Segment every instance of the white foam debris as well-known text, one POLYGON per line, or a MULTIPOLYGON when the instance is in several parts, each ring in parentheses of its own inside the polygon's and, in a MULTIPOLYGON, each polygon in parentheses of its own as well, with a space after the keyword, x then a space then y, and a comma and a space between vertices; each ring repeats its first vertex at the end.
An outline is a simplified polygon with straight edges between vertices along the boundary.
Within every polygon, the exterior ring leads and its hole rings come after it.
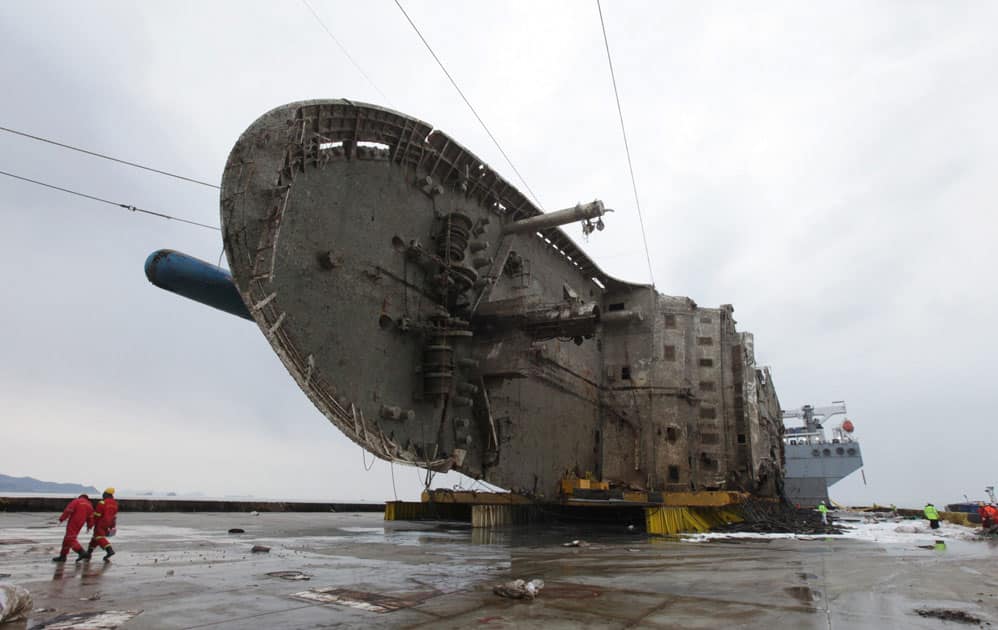
POLYGON ((939 529, 934 530, 929 527, 927 521, 906 519, 895 517, 879 517, 855 513, 839 515, 849 520, 834 519, 834 524, 845 530, 840 534, 804 534, 782 533, 728 532, 710 532, 684 535, 683 540, 691 542, 700 542, 718 539, 755 539, 764 540, 787 539, 807 540, 848 539, 890 544, 922 544, 936 540, 978 540, 977 529, 942 521, 939 529))

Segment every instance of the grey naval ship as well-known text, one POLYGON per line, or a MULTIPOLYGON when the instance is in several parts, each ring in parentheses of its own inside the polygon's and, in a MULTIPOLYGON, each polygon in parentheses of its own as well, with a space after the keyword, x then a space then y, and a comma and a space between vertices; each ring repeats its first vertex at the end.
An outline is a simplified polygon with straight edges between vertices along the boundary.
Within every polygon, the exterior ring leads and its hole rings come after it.
POLYGON ((784 435, 785 467, 784 492, 789 501, 801 506, 815 506, 821 501, 829 502, 828 487, 863 467, 863 459, 859 441, 853 435, 856 426, 847 418, 831 428, 831 439, 826 438, 825 427, 833 417, 847 414, 845 401, 837 401, 828 406, 816 407, 808 404, 798 409, 782 411, 784 421, 801 420, 802 426, 786 426, 784 435))

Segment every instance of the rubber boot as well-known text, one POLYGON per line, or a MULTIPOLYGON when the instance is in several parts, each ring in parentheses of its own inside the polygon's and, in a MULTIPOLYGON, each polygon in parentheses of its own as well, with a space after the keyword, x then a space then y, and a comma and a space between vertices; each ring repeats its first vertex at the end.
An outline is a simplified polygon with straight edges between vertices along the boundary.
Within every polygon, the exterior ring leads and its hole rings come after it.
POLYGON ((58 562, 63 563, 61 562, 66 562, 67 558, 67 555, 60 555, 51 559, 54 562, 58 562))
POLYGON ((80 550, 76 552, 78 555, 76 562, 78 563, 82 561, 90 559, 90 553, 80 550))
POLYGON ((109 545, 109 546, 105 548, 106 553, 103 559, 105 562, 110 560, 111 556, 115 555, 115 551, 114 551, 112 546, 109 545))

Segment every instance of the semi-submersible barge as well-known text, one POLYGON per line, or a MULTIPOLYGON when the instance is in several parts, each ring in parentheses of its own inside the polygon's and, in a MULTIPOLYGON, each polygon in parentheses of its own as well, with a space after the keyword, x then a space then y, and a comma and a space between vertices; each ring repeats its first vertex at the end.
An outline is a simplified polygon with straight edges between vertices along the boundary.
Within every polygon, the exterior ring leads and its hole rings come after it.
POLYGON ((689 298, 660 295, 651 286, 621 281, 604 273, 558 226, 578 222, 586 233, 603 229, 604 205, 597 201, 546 214, 471 152, 424 122, 387 109, 344 100, 317 100, 288 104, 264 114, 246 130, 230 153, 221 184, 221 213, 224 242, 235 291, 223 271, 197 267, 196 261, 166 250, 150 255, 146 272, 154 283, 255 321, 296 382, 319 410, 346 436, 380 458, 437 471, 455 470, 541 502, 593 493, 612 500, 637 491, 651 504, 670 494, 736 491, 757 497, 778 497, 782 489, 784 441, 780 406, 768 370, 755 364, 752 334, 737 331, 731 305, 704 309, 689 298))

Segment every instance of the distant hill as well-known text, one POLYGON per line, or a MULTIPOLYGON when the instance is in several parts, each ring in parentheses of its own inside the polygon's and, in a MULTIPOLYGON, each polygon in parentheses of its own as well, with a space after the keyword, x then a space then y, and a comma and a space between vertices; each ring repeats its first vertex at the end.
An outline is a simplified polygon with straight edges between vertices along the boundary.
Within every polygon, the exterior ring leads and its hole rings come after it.
POLYGON ((43 481, 29 477, 16 477, 0 474, 0 492, 14 492, 57 493, 78 494, 85 493, 97 495, 98 491, 94 487, 71 483, 60 483, 43 481))

